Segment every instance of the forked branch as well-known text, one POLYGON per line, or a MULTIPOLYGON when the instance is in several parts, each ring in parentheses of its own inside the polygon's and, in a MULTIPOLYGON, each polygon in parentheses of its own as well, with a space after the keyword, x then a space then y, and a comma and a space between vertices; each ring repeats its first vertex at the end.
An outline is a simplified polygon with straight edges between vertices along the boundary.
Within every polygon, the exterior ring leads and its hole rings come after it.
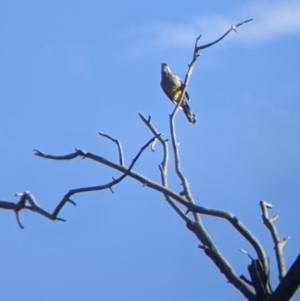
MULTIPOLYGON (((24 228, 20 220, 19 212, 23 209, 27 209, 37 213, 51 220, 66 221, 58 217, 59 212, 62 208, 67 202, 73 205, 77 204, 73 201, 72 201, 70 197, 76 194, 85 192, 98 191, 106 189, 110 189, 113 193, 112 188, 113 186, 121 182, 124 178, 128 176, 132 169, 134 165, 137 161, 144 150, 156 139, 161 135, 157 134, 146 143, 139 151, 132 161, 128 168, 123 167, 123 174, 118 178, 113 180, 106 184, 102 185, 87 187, 79 188, 71 190, 66 194, 56 207, 52 213, 50 213, 40 207, 34 197, 31 193, 27 191, 17 194, 20 198, 18 202, 16 203, 0 200, 0 208, 5 209, 12 210, 15 212, 18 225, 23 229, 24 228)), ((45 158, 60 160, 68 160, 76 158, 78 156, 85 158, 86 154, 84 151, 78 150, 74 153, 67 155, 54 157, 56 156, 46 155, 36 149, 34 154, 40 157, 45 158)))

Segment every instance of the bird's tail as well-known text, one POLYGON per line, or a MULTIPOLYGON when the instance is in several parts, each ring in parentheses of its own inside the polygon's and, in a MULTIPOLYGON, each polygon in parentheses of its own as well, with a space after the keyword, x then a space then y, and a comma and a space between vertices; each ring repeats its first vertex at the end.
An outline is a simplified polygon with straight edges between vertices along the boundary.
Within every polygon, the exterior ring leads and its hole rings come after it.
POLYGON ((182 106, 184 114, 185 114, 187 118, 190 123, 195 124, 196 122, 196 117, 187 103, 186 101, 185 104, 182 106))

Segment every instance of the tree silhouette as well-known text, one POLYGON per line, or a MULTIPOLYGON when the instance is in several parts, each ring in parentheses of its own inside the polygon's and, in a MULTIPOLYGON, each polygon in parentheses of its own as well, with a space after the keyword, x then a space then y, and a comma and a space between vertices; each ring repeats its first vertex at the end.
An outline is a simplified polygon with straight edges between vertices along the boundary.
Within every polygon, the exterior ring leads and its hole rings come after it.
POLYGON ((123 153, 120 141, 104 133, 99 132, 100 136, 108 139, 116 144, 119 158, 118 164, 101 156, 79 149, 69 154, 58 156, 46 154, 36 149, 35 155, 45 159, 59 160, 63 161, 78 158, 89 159, 120 172, 122 176, 107 183, 98 186, 84 187, 70 190, 61 200, 51 214, 38 205, 33 195, 29 192, 18 193, 19 199, 16 203, 0 200, 0 208, 14 211, 19 226, 23 228, 20 218, 20 213, 24 208, 37 213, 51 220, 66 221, 58 216, 62 208, 68 203, 76 205, 71 198, 75 194, 108 189, 113 193, 113 187, 127 177, 134 179, 146 187, 154 190, 161 195, 199 241, 199 247, 212 261, 231 284, 244 295, 246 299, 251 301, 278 300, 282 301, 290 300, 300 285, 300 254, 287 272, 283 252, 284 245, 288 242, 289 238, 280 239, 275 223, 279 216, 269 218, 269 210, 273 205, 263 200, 260 201, 263 222, 270 232, 274 245, 278 271, 279 285, 273 290, 270 284, 270 266, 268 257, 261 243, 247 227, 232 213, 225 210, 204 207, 197 205, 191 191, 190 184, 181 167, 180 151, 176 131, 175 120, 184 96, 196 62, 199 56, 199 51, 212 46, 220 41, 232 31, 236 31, 238 27, 252 20, 250 19, 233 26, 222 36, 214 42, 202 46, 198 46, 201 36, 196 39, 192 59, 189 65, 184 81, 184 87, 180 98, 169 119, 169 123, 171 144, 155 127, 150 116, 146 117, 139 112, 140 119, 152 134, 152 138, 143 145, 128 167, 125 166, 123 153), (251 257, 246 250, 239 250, 248 256, 251 261, 248 267, 249 276, 238 275, 222 253, 210 234, 206 229, 202 220, 202 214, 226 220, 252 247, 256 253, 255 258, 251 257), (162 161, 159 165, 160 183, 156 182, 133 170, 135 164, 146 148, 150 147, 153 152, 157 144, 161 144, 163 151, 162 161), (179 193, 171 189, 168 184, 169 152, 173 153, 176 174, 184 189, 179 193))

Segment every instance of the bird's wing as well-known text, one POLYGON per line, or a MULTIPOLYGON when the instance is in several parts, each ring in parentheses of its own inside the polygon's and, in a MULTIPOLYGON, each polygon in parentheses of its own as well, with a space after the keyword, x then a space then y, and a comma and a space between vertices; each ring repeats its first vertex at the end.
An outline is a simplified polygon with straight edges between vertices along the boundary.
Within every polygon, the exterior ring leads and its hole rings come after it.
MULTIPOLYGON (((173 73, 173 76, 177 78, 178 82, 180 82, 181 86, 180 89, 182 87, 183 89, 184 84, 182 80, 178 75, 173 73)), ((187 100, 190 100, 188 92, 186 91, 185 95, 187 100)))
POLYGON ((166 89, 162 83, 161 82, 161 87, 164 92, 171 101, 173 102, 173 96, 171 92, 167 89, 166 89))
MULTIPOLYGON (((189 101, 190 100, 189 95, 186 89, 185 95, 187 100, 189 101)), ((184 85, 181 79, 180 80, 181 83, 182 89, 184 85)))

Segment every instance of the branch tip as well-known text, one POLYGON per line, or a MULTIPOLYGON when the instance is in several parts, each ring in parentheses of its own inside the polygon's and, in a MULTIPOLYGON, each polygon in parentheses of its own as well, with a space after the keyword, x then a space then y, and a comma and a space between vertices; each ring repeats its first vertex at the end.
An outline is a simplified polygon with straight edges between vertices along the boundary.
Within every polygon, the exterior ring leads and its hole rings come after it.
POLYGON ((274 206, 270 203, 264 200, 261 200, 260 203, 261 205, 269 209, 272 209, 273 207, 274 206))
POLYGON ((289 236, 287 237, 286 237, 279 242, 279 243, 282 247, 286 245, 285 244, 292 238, 289 236))
POLYGON ((243 254, 247 256, 253 261, 254 259, 247 251, 241 248, 238 250, 243 254))
POLYGON ((213 42, 206 44, 202 46, 196 46, 195 49, 195 53, 199 52, 199 50, 204 49, 210 47, 219 42, 224 38, 232 31, 238 32, 236 31, 237 27, 238 27, 244 24, 253 20, 254 19, 248 19, 248 20, 241 22, 235 25, 231 26, 229 30, 219 38, 213 42))
POLYGON ((154 148, 156 144, 158 139, 156 138, 155 138, 151 145, 151 151, 154 152, 155 152, 154 148))
POLYGON ((45 156, 43 152, 42 154, 42 152, 38 150, 34 150, 34 155, 37 156, 44 157, 45 156))
POLYGON ((17 222, 20 228, 23 229, 24 229, 24 227, 21 222, 20 220, 19 213, 18 211, 15 211, 17 222))
POLYGON ((275 222, 279 219, 279 215, 277 215, 273 216, 271 219, 270 217, 270 222, 274 223, 275 222))
POLYGON ((69 198, 68 199, 67 201, 73 205, 74 206, 76 206, 76 203, 69 198))

